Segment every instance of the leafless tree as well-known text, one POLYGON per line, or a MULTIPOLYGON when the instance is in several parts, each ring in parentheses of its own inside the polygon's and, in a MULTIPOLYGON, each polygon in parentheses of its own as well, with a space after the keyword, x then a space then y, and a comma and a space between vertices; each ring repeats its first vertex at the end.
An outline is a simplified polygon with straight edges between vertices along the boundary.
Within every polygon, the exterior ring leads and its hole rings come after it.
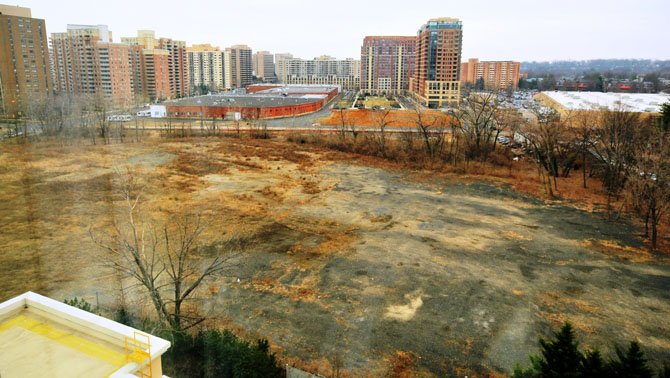
POLYGON ((417 106, 414 110, 415 119, 414 120, 418 132, 423 141, 424 146, 427 154, 432 160, 435 156, 438 150, 441 149, 444 139, 444 131, 439 126, 445 126, 440 123, 440 118, 417 106))
POLYGON ((670 160, 670 133, 653 128, 649 136, 639 138, 640 143, 636 143, 635 162, 632 173, 627 183, 631 201, 634 209, 643 220, 645 225, 645 238, 650 237, 650 246, 653 251, 657 248, 658 230, 659 224, 670 208, 670 160))
POLYGON ((171 221, 160 223, 145 221, 140 212, 143 188, 136 179, 134 173, 130 172, 122 176, 120 190, 124 203, 124 220, 111 223, 111 234, 107 236, 102 235, 91 230, 92 239, 106 254, 104 258, 105 264, 121 274, 132 278, 146 290, 159 319, 175 331, 185 330, 202 322, 204 318, 185 308, 186 302, 190 300, 202 283, 213 277, 222 275, 239 265, 240 249, 232 249, 229 244, 213 258, 206 259, 201 256, 200 243, 204 225, 200 214, 190 214, 173 217, 171 221))
POLYGON ((630 173, 630 169, 634 163, 635 147, 642 124, 640 114, 628 111, 620 104, 616 109, 606 109, 601 112, 600 126, 594 134, 594 141, 591 145, 591 151, 602 172, 603 184, 607 194, 607 210, 611 214, 611 200, 618 197, 625 185, 630 173))
POLYGON ((340 109, 339 111, 340 127, 339 133, 341 141, 343 142, 345 140, 348 123, 348 114, 346 110, 344 109, 340 109))
POLYGON ((454 114, 457 120, 458 131, 463 137, 464 147, 464 151, 466 159, 481 159, 486 160, 488 156, 495 148, 496 142, 501 130, 498 126, 498 120, 502 120, 503 116, 499 110, 497 99, 497 94, 494 92, 481 93, 473 94, 463 101, 461 105, 454 114))
POLYGON ((567 134, 569 118, 569 115, 562 117, 556 112, 547 110, 544 112, 536 112, 537 120, 527 124, 524 133, 534 160, 537 165, 540 178, 545 188, 547 195, 554 196, 553 190, 558 188, 557 177, 567 177, 574 162, 574 156, 570 156, 569 139, 567 134))
POLYGON ((386 129, 392 121, 391 116, 391 109, 379 109, 374 111, 374 119, 376 124, 379 129, 379 133, 376 139, 377 144, 382 157, 386 157, 386 129))
POLYGON ((109 104, 102 94, 95 94, 93 98, 92 110, 95 118, 95 122, 99 130, 99 134, 105 144, 109 143, 111 131, 111 125, 108 119, 109 108, 109 104))
POLYGON ((590 150, 592 148, 593 138, 598 128, 599 118, 598 113, 595 111, 582 111, 574 115, 574 119, 571 130, 576 151, 581 155, 583 188, 587 188, 587 175, 588 164, 591 155, 590 150))

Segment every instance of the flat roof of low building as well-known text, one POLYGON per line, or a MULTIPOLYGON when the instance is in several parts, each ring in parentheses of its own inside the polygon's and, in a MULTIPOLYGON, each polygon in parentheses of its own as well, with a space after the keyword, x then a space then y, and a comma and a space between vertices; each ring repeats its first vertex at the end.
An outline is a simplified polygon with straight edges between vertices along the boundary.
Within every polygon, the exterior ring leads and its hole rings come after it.
POLYGON ((624 93, 581 92, 555 91, 540 92, 553 100, 568 110, 595 110, 605 108, 613 110, 623 106, 623 110, 634 112, 655 113, 660 112, 661 105, 670 101, 670 95, 666 94, 624 93))
POLYGON ((326 95, 320 94, 294 95, 283 96, 273 93, 259 93, 253 94, 240 94, 236 95, 230 94, 216 94, 199 96, 179 99, 171 101, 165 103, 166 106, 201 106, 253 108, 298 105, 310 103, 326 98, 326 95))
POLYGON ((313 85, 297 84, 261 84, 257 85, 251 85, 250 87, 256 86, 263 87, 272 87, 255 93, 259 94, 270 93, 285 93, 289 94, 296 93, 329 93, 334 90, 339 89, 339 86, 331 85, 321 85, 317 84, 313 85))
POLYGON ((134 329, 110 320, 34 293, 29 292, 0 304, 0 371, 3 377, 62 377, 69 376, 104 377, 121 378, 136 377, 136 373, 149 363, 164 353, 171 346, 168 341, 142 333, 134 329))

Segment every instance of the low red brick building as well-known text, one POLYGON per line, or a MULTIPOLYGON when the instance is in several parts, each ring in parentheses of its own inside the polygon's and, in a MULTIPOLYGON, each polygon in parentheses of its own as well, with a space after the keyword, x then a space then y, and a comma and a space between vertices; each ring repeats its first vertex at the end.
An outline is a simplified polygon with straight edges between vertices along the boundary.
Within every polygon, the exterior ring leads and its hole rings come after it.
POLYGON ((289 117, 312 113, 320 110, 339 94, 339 87, 335 86, 271 85, 255 85, 249 87, 244 94, 227 93, 218 95, 209 95, 186 98, 172 101, 165 103, 167 114, 172 117, 183 118, 221 118, 232 117, 234 113, 239 113, 243 119, 265 119, 289 117))

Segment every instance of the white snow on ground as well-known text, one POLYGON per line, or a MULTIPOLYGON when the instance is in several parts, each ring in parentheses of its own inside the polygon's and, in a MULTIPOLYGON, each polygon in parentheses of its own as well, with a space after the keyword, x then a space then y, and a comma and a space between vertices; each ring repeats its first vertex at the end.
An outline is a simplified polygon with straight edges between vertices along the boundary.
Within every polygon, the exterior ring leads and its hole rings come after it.
POLYGON ((660 112, 660 106, 665 103, 670 101, 670 95, 666 94, 617 93, 585 92, 545 91, 547 92, 541 92, 566 108, 572 110, 588 110, 606 107, 610 109, 617 109, 621 104, 624 110, 636 112, 650 112, 648 113, 660 112))

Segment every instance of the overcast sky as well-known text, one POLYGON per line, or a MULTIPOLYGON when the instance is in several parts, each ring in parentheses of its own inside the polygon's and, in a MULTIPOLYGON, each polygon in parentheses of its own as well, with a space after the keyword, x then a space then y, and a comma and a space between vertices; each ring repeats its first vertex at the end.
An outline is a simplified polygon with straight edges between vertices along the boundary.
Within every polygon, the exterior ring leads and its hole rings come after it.
POLYGON ((210 43, 223 47, 235 44, 248 44, 254 51, 289 52, 304 59, 321 55, 360 58, 360 46, 365 35, 415 35, 418 28, 431 17, 459 17, 464 23, 463 58, 475 57, 488 60, 547 60, 609 58, 635 58, 670 59, 669 24, 670 0, 481 0, 477 1, 429 0, 346 0, 324 1, 290 0, 220 0, 216 1, 194 0, 179 1, 129 0, 94 1, 88 0, 0 0, 0 2, 32 8, 33 17, 46 19, 47 33, 65 31, 67 24, 108 24, 116 43, 122 37, 135 35, 137 29, 152 29, 160 36, 186 41, 188 45, 196 43, 210 43))

